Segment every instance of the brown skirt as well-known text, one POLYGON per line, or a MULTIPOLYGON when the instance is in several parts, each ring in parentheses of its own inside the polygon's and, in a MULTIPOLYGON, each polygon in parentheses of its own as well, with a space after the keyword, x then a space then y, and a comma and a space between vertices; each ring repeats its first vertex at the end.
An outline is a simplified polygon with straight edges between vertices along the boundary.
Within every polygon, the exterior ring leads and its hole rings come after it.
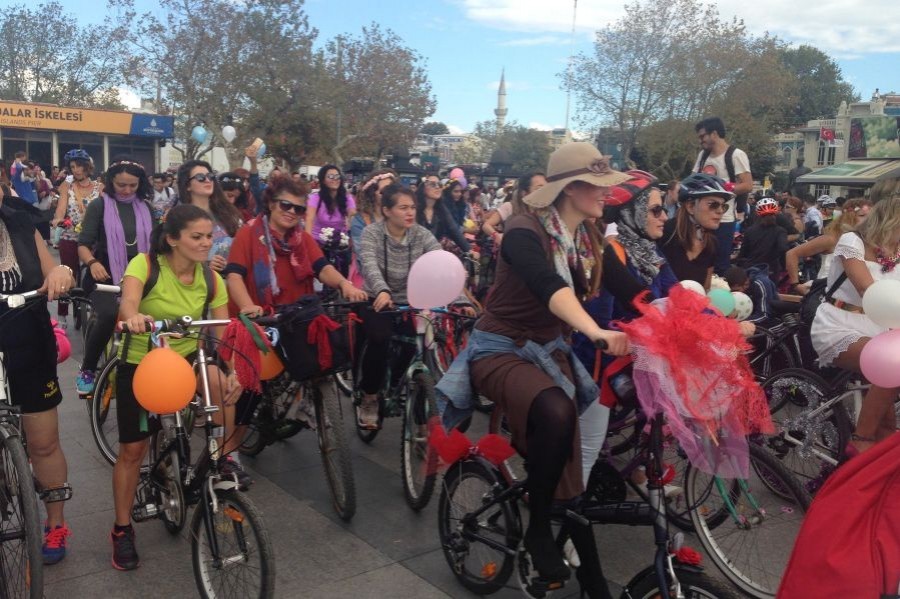
MULTIPOLYGON (((512 445, 527 459, 527 447, 526 440, 528 413, 535 398, 544 390, 558 386, 553 379, 537 366, 512 354, 498 354, 470 363, 471 380, 476 390, 504 410, 512 437, 512 445)), ((568 500, 583 493, 580 437, 577 418, 572 450, 555 493, 556 500, 568 500)), ((571 367, 564 353, 555 351, 552 356, 568 379, 573 380, 571 367)))

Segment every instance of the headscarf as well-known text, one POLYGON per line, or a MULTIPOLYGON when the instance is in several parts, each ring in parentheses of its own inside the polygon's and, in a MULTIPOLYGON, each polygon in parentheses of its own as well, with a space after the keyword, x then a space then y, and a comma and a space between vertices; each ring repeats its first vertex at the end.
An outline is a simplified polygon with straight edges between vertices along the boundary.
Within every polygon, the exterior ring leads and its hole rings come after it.
POLYGON ((646 285, 650 285, 659 273, 661 265, 666 262, 658 250, 656 241, 648 238, 645 231, 649 212, 649 198, 652 188, 647 188, 631 201, 617 208, 615 215, 615 222, 618 228, 617 242, 625 249, 628 260, 636 269, 639 277, 646 285))
POLYGON ((109 260, 110 274, 114 283, 122 279, 128 262, 126 245, 132 245, 136 242, 138 253, 148 253, 150 246, 150 236, 152 228, 152 219, 149 205, 135 194, 121 198, 103 193, 104 203, 104 212, 103 219, 107 245, 106 249, 109 260), (123 227, 119 212, 118 204, 128 204, 132 205, 135 218, 135 238, 131 243, 127 244, 123 227))

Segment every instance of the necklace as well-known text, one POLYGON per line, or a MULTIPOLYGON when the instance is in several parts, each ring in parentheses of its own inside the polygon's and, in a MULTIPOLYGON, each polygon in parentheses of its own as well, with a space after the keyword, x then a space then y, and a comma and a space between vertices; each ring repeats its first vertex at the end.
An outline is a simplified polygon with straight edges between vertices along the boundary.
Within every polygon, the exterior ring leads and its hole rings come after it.
POLYGON ((894 269, 900 261, 900 249, 891 256, 887 256, 881 247, 877 247, 875 251, 876 260, 881 266, 882 273, 888 273, 894 270, 894 269))

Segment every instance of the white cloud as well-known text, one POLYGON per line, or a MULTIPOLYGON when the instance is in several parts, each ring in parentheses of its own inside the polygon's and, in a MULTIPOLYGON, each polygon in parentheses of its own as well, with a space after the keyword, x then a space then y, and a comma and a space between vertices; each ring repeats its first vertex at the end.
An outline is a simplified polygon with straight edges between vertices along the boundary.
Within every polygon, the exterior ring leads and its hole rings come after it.
POLYGON ((126 109, 136 109, 140 108, 141 104, 140 96, 130 89, 124 88, 119 88, 118 91, 120 102, 124 105, 126 109))
MULTIPOLYGON (((759 34, 768 31, 790 42, 811 44, 832 55, 846 58, 859 57, 866 54, 900 52, 900 4, 895 0, 871 0, 855 5, 844 0, 797 0, 789 4, 781 0, 759 0, 749 3, 744 0, 717 0, 716 5, 722 18, 729 19, 736 16, 744 20, 750 31, 759 34)), ((572 3, 561 0, 549 0, 556 8, 548 11, 548 0, 458 0, 468 18, 486 26, 503 30, 548 34, 572 31, 572 3)), ((579 30, 592 31, 606 26, 624 15, 624 10, 619 2, 583 2, 578 5, 577 26, 579 30)))
POLYGON ((454 135, 458 135, 462 134, 466 132, 463 128, 456 125, 450 124, 448 124, 447 127, 450 133, 454 135))
POLYGON ((562 128, 562 125, 557 125, 553 126, 539 122, 529 122, 528 125, 529 128, 538 130, 543 131, 549 131, 555 128, 562 128))

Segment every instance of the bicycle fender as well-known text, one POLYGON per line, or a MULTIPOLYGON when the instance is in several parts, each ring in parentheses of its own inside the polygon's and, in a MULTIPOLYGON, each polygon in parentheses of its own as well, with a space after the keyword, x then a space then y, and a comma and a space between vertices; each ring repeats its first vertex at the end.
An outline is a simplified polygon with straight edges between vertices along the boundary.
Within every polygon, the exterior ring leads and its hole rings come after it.
POLYGON ((213 489, 216 491, 223 491, 238 490, 239 485, 236 481, 229 479, 223 479, 213 484, 213 489))

